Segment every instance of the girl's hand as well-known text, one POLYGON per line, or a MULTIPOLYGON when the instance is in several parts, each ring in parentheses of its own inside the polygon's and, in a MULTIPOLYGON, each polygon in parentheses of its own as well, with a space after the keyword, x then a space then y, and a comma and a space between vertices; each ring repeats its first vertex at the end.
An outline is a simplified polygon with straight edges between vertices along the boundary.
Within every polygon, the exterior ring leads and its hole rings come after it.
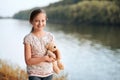
POLYGON ((47 56, 44 56, 45 61, 48 62, 54 62, 55 60, 55 59, 46 55, 47 56))

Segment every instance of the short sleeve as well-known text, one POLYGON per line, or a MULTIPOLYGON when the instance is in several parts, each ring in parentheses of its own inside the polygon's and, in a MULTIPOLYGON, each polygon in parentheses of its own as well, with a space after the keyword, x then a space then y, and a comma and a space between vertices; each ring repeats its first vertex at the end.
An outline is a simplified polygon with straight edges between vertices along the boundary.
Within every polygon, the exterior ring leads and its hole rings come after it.
POLYGON ((51 40, 51 41, 55 42, 55 38, 53 34, 51 33, 50 32, 51 40))
POLYGON ((23 40, 23 44, 31 44, 31 40, 29 36, 27 36, 29 35, 25 36, 23 40))

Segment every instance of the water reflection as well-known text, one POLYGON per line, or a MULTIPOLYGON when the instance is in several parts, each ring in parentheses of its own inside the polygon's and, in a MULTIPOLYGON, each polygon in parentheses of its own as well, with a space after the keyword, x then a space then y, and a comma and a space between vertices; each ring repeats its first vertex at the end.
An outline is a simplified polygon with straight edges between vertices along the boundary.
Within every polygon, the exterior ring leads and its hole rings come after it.
POLYGON ((58 42, 59 45, 63 55, 63 60, 65 64, 65 69, 67 73, 68 71, 69 76, 69 80, 118 80, 120 79, 119 75, 120 71, 120 57, 119 40, 117 40, 119 37, 120 36, 116 37, 116 34, 119 33, 119 27, 114 27, 116 28, 110 27, 103 27, 97 26, 99 27, 87 26, 81 26, 81 27, 61 25, 56 24, 48 24, 48 30, 53 31, 57 39, 59 39, 58 42), (113 39, 116 42, 112 42, 113 39))
POLYGON ((85 25, 77 26, 73 25, 75 26, 71 25, 65 25, 51 24, 47 24, 50 25, 51 29, 55 30, 55 28, 58 32, 58 30, 62 30, 66 33, 72 35, 70 36, 74 36, 79 39, 79 40, 85 38, 83 39, 88 39, 93 41, 104 45, 111 48, 112 49, 119 49, 120 47, 120 34, 119 36, 120 32, 120 27, 118 26, 93 26, 85 25), (52 27, 53 25, 53 29, 52 27))

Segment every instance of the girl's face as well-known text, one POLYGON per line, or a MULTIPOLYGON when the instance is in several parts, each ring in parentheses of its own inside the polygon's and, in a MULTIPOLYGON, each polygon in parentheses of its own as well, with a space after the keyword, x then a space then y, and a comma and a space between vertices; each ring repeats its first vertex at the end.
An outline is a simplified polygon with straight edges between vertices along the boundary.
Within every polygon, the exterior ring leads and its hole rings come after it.
POLYGON ((31 23, 32 24, 35 31, 39 31, 43 30, 46 25, 46 14, 44 13, 39 13, 33 20, 31 23))

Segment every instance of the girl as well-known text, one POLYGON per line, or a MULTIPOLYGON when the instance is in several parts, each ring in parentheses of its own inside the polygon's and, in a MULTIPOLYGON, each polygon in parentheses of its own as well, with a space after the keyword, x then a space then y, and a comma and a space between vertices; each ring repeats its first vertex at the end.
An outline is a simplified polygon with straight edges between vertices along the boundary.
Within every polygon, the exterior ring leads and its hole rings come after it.
POLYGON ((27 66, 27 70, 29 78, 29 80, 52 80, 53 73, 53 69, 52 62, 53 62, 55 61, 56 60, 46 55, 44 54, 46 54, 46 50, 45 45, 50 42, 53 41, 54 41, 54 36, 49 32, 44 31, 45 25, 46 27, 46 23, 47 17, 45 11, 41 9, 37 9, 33 11, 30 16, 30 20, 29 20, 32 25, 32 31, 24 37, 24 45, 25 61, 27 66), (35 57, 35 56, 39 56, 40 57, 35 57))

